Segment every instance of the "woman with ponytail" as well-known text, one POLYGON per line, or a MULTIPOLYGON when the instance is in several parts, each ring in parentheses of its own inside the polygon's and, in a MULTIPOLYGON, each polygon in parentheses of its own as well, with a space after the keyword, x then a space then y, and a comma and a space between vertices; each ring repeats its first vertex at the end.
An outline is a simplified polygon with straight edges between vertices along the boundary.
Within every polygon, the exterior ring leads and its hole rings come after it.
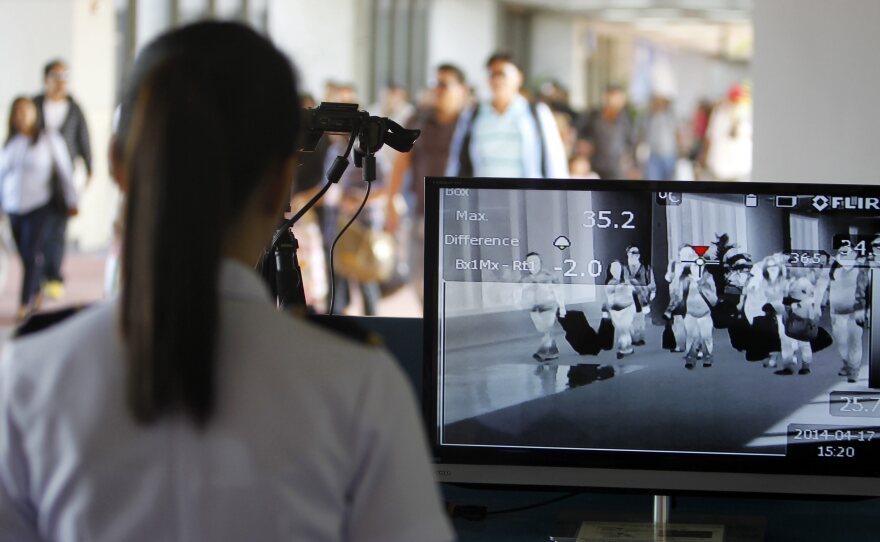
POLYGON ((234 23, 200 23, 163 35, 141 52, 123 98, 118 132, 111 149, 112 172, 127 196, 120 297, 82 312, 48 330, 10 342, 0 363, 0 540, 353 540, 450 540, 452 536, 432 480, 425 441, 413 395, 401 372, 384 351, 349 342, 277 310, 253 267, 277 224, 291 187, 300 122, 295 73, 283 55, 255 32, 234 23))

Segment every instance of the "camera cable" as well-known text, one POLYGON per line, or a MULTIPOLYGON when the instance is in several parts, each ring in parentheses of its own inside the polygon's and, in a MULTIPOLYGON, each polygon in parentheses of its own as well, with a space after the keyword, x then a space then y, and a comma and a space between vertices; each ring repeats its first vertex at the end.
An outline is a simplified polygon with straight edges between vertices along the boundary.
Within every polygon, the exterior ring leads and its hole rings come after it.
POLYGON ((360 205, 354 214, 339 232, 336 236, 331 246, 329 259, 330 275, 330 280, 329 305, 328 314, 333 315, 335 296, 335 281, 334 258, 334 254, 337 243, 341 237, 345 232, 357 218, 364 208, 370 195, 372 183, 368 182, 364 197, 360 205))

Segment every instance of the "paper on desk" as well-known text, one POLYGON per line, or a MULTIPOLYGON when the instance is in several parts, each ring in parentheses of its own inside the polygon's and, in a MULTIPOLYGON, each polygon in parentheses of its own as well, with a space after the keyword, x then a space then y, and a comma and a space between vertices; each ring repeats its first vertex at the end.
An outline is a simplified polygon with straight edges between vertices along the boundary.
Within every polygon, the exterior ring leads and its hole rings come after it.
POLYGON ((723 542, 724 536, 724 525, 671 524, 666 527, 665 535, 655 535, 654 525, 650 523, 622 523, 584 522, 579 530, 577 542, 719 542, 723 542))

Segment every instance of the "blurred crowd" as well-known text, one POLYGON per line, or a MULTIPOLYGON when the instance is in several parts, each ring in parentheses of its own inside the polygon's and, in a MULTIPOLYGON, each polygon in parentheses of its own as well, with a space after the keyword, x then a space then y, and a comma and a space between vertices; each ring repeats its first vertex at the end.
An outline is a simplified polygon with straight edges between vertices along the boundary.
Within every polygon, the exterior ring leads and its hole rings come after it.
MULTIPOLYGON (((747 86, 734 85, 721 102, 702 101, 688 119, 676 114, 672 93, 656 90, 646 107, 631 103, 622 84, 607 85, 600 106, 580 112, 572 107, 567 90, 553 80, 528 89, 524 72, 511 54, 495 53, 485 63, 489 94, 479 97, 459 66, 444 63, 435 69, 430 87, 411 97, 402 85, 388 84, 375 104, 363 105, 353 84, 328 80, 321 97, 303 96, 303 107, 314 107, 321 101, 359 104, 369 112, 422 132, 412 152, 401 154, 385 146, 377 155, 377 176, 364 209, 333 251, 338 232, 363 202, 366 188, 360 168, 350 166, 343 177, 295 227, 307 300, 318 311, 326 310, 331 292, 338 312, 344 311, 356 297, 365 314, 376 314, 378 300, 410 284, 420 300, 423 277, 424 211, 423 177, 434 176, 606 179, 748 180, 751 170, 751 105, 747 86)), ((78 198, 91 176, 91 148, 86 118, 68 89, 69 69, 63 60, 52 60, 43 68, 44 91, 38 96, 18 96, 10 106, 8 129, 0 155, 1 249, 8 255, 14 246, 24 268, 17 319, 23 319, 46 299, 64 296, 64 278, 61 273, 67 220, 78 213, 78 198)), ((346 136, 325 136, 313 153, 302 153, 290 205, 296 212, 322 188, 328 167, 348 146, 346 136)), ((119 246, 118 230, 107 269, 113 275, 119 246)), ((114 278, 108 278, 108 290, 113 290, 114 278)))
MULTIPOLYGON (((334 292, 334 308, 343 311, 355 290, 360 292, 364 314, 374 314, 378 300, 409 283, 422 298, 424 230, 424 178, 430 176, 538 178, 689 180, 748 180, 751 172, 752 132, 751 103, 747 86, 734 85, 717 104, 704 99, 688 119, 676 115, 672 93, 656 91, 646 107, 632 105, 622 84, 607 85, 600 106, 583 111, 572 108, 566 88, 550 80, 535 89, 526 88, 524 71, 510 54, 494 53, 485 64, 489 96, 478 96, 460 68, 446 63, 435 68, 432 85, 411 99, 403 85, 388 84, 377 103, 364 107, 373 115, 384 116, 406 127, 421 130, 421 135, 411 153, 401 153, 385 148, 378 155, 377 178, 357 223, 356 241, 336 247, 330 278, 330 250, 342 224, 358 209, 366 193, 360 170, 351 166, 341 181, 293 228, 299 243, 307 301, 318 310, 326 309, 328 294, 334 292)), ((314 153, 303 153, 291 201, 292 210, 300 209, 324 184, 324 172, 347 145, 345 136, 324 137, 314 153)), ((303 105, 311 108, 321 101, 359 103, 355 85, 332 81, 326 83, 323 97, 304 96, 303 105)))

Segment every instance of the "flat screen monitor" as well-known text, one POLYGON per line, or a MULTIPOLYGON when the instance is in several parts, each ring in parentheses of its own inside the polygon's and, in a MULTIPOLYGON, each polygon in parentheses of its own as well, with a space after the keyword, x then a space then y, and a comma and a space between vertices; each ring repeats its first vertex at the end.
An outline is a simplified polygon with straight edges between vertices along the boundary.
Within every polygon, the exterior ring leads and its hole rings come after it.
POLYGON ((661 492, 705 491, 880 496, 880 206, 880 187, 854 185, 429 178, 427 182, 424 397, 438 480, 447 482, 634 489, 661 492))

